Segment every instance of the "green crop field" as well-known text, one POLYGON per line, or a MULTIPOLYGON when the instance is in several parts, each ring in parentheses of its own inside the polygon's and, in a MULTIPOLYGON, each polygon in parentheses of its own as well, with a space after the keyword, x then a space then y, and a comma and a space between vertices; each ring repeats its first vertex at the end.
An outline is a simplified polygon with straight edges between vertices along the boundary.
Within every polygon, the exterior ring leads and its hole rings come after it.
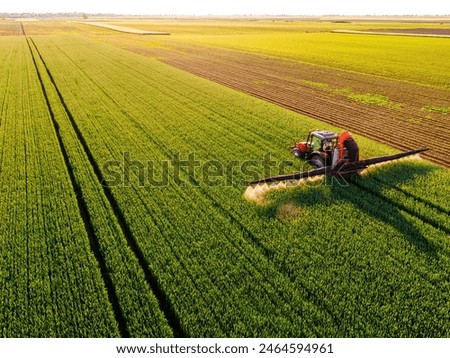
MULTIPOLYGON (((376 30, 391 29, 436 28, 450 30, 449 23, 441 24, 368 23, 301 22, 235 21, 195 22, 191 23, 157 22, 131 22, 126 25, 146 30, 171 31, 170 42, 200 44, 217 47, 235 49, 247 52, 251 52, 329 67, 336 68, 428 85, 450 89, 450 49, 447 38, 406 37, 331 33, 332 30, 361 30, 372 29, 376 30)), ((166 45, 166 39, 139 39, 150 45, 166 45)))
MULTIPOLYGON (((417 158, 370 169, 362 176, 343 181, 332 179, 268 193, 258 204, 243 197, 249 181, 267 175, 268 162, 287 162, 281 171, 287 173, 310 168, 309 164, 293 159, 288 149, 292 138, 304 138, 311 129, 342 130, 164 64, 159 61, 109 45, 100 38, 108 29, 84 30, 85 24, 50 34, 28 34, 37 24, 24 25, 24 35, 0 37, 0 330, 2 337, 450 337, 450 173, 448 169, 417 158)), ((252 51, 275 52, 320 64, 324 51, 289 52, 289 35, 274 48, 270 44, 274 37, 271 26, 261 43, 249 44, 249 35, 230 34, 233 45, 252 51)), ((427 55, 419 39, 411 38, 402 44, 419 48, 412 81, 423 81, 425 72, 420 67, 434 56, 445 56, 444 39, 431 39, 436 44, 427 55)), ((332 52, 343 61, 335 66, 360 66, 364 58, 353 58, 349 35, 337 35, 341 40, 336 42, 332 52)), ((397 150, 356 134, 362 157, 390 154, 397 150)), ((448 62, 427 71, 428 84, 444 87, 448 81, 448 62)), ((215 34, 197 42, 229 47, 227 38, 215 34)), ((333 34, 314 34, 316 47, 325 46, 333 34)), ((373 58, 384 51, 378 36, 372 36, 373 58)), ((406 57, 396 68, 408 67, 412 60, 406 57)), ((291 35, 307 40, 307 33, 291 35)), ((131 35, 115 34, 120 41, 131 35)), ((374 62, 366 70, 378 67, 374 62)))

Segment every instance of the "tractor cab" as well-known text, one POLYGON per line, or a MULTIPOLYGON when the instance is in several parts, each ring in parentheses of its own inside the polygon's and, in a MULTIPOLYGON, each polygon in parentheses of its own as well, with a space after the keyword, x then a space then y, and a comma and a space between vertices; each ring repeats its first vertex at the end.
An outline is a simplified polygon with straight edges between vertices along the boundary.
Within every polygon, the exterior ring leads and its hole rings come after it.
POLYGON ((319 131, 314 131, 309 133, 306 144, 309 146, 311 152, 318 151, 324 152, 329 150, 333 150, 337 144, 338 135, 330 131, 323 130, 319 131))
POLYGON ((333 151, 337 145, 338 135, 328 130, 317 130, 309 133, 306 142, 295 142, 291 149, 292 153, 297 157, 305 159, 315 166, 320 167, 331 165, 332 161, 333 151))

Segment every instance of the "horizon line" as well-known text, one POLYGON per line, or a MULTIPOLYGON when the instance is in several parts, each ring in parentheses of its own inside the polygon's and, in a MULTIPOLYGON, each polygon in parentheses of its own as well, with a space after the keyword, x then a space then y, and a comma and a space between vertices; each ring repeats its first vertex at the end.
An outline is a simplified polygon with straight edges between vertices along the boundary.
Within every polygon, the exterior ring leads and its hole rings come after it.
POLYGON ((241 14, 237 13, 233 14, 192 14, 180 13, 154 14, 118 13, 96 12, 85 12, 81 11, 69 12, 41 12, 16 11, 12 12, 0 12, 1 15, 14 14, 21 15, 19 14, 42 15, 60 15, 64 14, 79 15, 97 15, 120 16, 182 16, 207 17, 214 16, 223 17, 232 16, 255 17, 321 17, 319 16, 328 17, 334 16, 339 17, 413 17, 450 17, 450 14, 257 14, 245 13, 241 14))

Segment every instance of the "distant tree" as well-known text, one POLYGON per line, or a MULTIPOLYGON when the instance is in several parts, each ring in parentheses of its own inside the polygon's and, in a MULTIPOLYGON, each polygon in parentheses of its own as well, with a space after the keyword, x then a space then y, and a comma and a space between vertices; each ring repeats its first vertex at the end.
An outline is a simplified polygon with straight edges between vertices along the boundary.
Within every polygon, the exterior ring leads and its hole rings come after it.
POLYGON ((87 20, 88 19, 88 15, 84 13, 83 12, 82 16, 84 20, 87 20))

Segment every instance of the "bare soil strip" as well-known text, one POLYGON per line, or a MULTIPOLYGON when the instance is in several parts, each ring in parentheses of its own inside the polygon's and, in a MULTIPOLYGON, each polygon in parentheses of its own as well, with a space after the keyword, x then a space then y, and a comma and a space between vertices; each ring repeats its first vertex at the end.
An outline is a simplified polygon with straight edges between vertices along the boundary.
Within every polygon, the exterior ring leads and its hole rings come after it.
POLYGON ((423 30, 419 32, 409 31, 406 30, 414 30, 412 29, 399 30, 395 29, 385 30, 387 31, 373 30, 360 31, 352 30, 332 30, 331 32, 335 33, 346 34, 354 34, 377 35, 403 36, 422 37, 431 37, 446 38, 450 38, 450 30, 442 31, 442 33, 435 31, 439 29, 434 29, 434 31, 425 31, 428 30, 433 30, 431 29, 417 29, 419 30, 423 30))
POLYGON ((397 33, 401 33, 422 34, 443 35, 449 35, 450 37, 450 28, 416 28, 414 29, 409 28, 405 29, 383 29, 382 31, 379 29, 369 29, 364 31, 375 32, 380 32, 397 33))
POLYGON ((79 22, 81 23, 95 26, 105 28, 116 31, 126 33, 142 35, 170 35, 170 33, 168 32, 158 32, 146 31, 127 27, 115 25, 110 24, 101 22, 79 22))
POLYGON ((447 90, 357 73, 334 69, 232 50, 172 43, 173 48, 139 46, 135 44, 124 46, 129 50, 148 56, 155 57, 166 63, 210 80, 220 83, 237 90, 242 91, 297 112, 333 125, 345 128, 401 150, 407 150, 422 147, 432 148, 423 157, 450 168, 450 126, 449 114, 444 111, 450 107, 450 97, 447 90), (358 102, 348 96, 349 88, 353 93, 364 94, 380 94, 387 97, 393 105, 383 106, 358 102))

